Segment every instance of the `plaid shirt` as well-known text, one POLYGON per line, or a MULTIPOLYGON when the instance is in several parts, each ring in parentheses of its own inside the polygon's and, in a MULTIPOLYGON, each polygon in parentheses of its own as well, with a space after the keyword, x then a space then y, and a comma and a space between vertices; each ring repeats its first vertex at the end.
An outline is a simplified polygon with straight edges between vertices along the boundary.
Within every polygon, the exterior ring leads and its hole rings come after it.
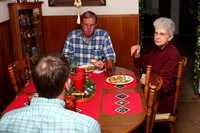
POLYGON ((97 121, 92 118, 82 114, 78 113, 65 109, 65 103, 63 100, 57 99, 35 98, 33 98, 30 106, 14 110, 7 113, 6 113, 0 121, 0 132, 7 133, 33 133, 37 132, 46 133, 100 133, 100 127, 97 121))
POLYGON ((67 57, 71 57, 69 56, 74 55, 78 60, 78 65, 87 65, 91 64, 90 61, 91 59, 95 59, 98 61, 102 60, 104 63, 105 59, 114 59, 114 62, 116 59, 115 54, 110 37, 106 31, 104 30, 99 29, 95 29, 94 33, 91 38, 89 42, 87 42, 83 34, 82 29, 78 29, 71 32, 66 39, 66 40, 62 54, 66 56, 67 57))

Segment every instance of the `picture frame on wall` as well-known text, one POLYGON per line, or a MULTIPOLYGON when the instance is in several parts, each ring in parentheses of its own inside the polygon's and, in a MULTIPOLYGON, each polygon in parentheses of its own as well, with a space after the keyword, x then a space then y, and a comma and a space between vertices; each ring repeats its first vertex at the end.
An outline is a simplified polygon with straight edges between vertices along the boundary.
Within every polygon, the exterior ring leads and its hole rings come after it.
POLYGON ((18 3, 22 3, 26 1, 23 0, 17 0, 18 3))
MULTIPOLYGON (((49 4, 49 6, 74 6, 74 0, 48 0, 49 4)), ((106 0, 81 0, 82 4, 82 6, 106 6, 106 0)))

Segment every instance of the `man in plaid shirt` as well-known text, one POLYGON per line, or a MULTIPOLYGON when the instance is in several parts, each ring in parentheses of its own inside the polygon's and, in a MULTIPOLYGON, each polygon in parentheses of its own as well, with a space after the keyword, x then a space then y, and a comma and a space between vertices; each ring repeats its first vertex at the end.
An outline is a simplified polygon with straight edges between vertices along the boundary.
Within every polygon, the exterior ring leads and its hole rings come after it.
POLYGON ((97 23, 97 18, 96 14, 90 11, 84 12, 81 18, 81 23, 82 29, 75 30, 70 33, 66 39, 66 40, 62 54, 66 56, 67 57, 73 56, 77 57, 78 61, 78 65, 89 65, 91 60, 91 59, 95 59, 96 61, 97 62, 93 63, 97 69, 103 69, 104 67, 104 63, 105 59, 111 59, 116 60, 115 54, 110 37, 108 33, 104 30, 98 29, 96 29, 97 23))

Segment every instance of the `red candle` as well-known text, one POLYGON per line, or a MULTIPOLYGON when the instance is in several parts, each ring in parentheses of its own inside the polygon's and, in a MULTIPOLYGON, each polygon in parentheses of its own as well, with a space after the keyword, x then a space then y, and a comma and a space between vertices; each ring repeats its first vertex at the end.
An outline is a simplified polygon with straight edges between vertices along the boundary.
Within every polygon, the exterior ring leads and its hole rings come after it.
POLYGON ((77 72, 81 72, 85 73, 85 68, 79 68, 78 67, 77 72))
POLYGON ((75 90, 83 92, 83 76, 77 75, 75 75, 74 80, 74 88, 75 90))
POLYGON ((83 72, 77 72, 76 75, 84 77, 83 78, 83 86, 85 83, 85 73, 83 72))

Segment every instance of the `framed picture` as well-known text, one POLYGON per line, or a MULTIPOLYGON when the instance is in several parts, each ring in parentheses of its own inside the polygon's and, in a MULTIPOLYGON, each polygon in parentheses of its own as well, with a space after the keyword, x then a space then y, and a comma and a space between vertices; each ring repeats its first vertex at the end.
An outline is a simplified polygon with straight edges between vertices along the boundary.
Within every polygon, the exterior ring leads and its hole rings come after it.
MULTIPOLYGON (((49 2, 49 6, 74 6, 74 0, 48 0, 49 2)), ((81 0, 82 4, 82 6, 106 6, 106 0, 81 0)))
POLYGON ((17 0, 18 3, 23 3, 25 1, 23 0, 17 0))

